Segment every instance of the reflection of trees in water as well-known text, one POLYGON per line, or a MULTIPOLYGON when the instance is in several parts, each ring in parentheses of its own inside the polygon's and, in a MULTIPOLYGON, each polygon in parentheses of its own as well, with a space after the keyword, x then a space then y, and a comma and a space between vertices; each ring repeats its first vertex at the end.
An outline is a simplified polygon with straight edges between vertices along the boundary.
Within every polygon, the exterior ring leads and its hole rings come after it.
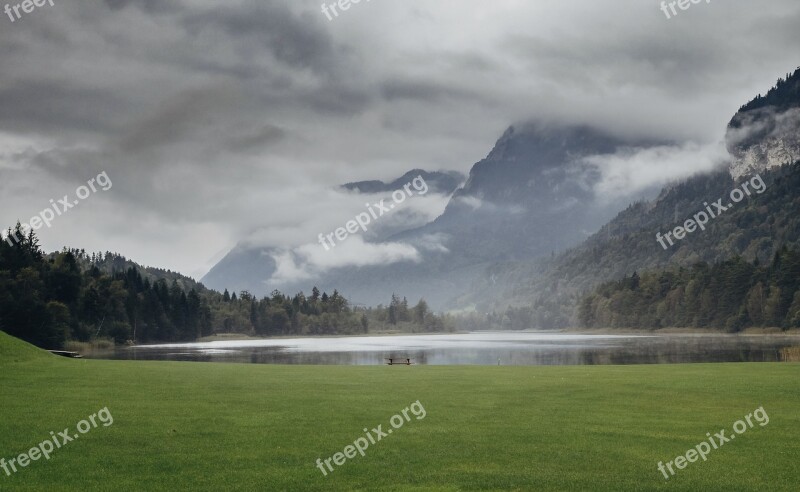
POLYGON ((686 336, 676 335, 661 337, 654 339, 638 339, 631 345, 613 355, 612 360, 614 364, 684 363, 706 362, 710 363, 729 362, 774 362, 780 360, 779 353, 780 348, 789 342, 785 339, 759 336, 722 336, 716 335, 700 336, 694 335, 686 336))

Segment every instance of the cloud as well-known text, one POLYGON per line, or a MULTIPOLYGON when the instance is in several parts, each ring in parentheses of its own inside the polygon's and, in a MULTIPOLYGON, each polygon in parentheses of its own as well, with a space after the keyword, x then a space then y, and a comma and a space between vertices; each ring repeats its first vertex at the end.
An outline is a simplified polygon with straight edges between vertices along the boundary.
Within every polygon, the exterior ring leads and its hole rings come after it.
POLYGON ((439 253, 449 253, 450 249, 446 245, 449 239, 449 235, 442 233, 437 233, 433 234, 425 234, 415 239, 415 245, 419 250, 428 251, 439 253))
POLYGON ((223 132, 225 122, 221 117, 224 110, 230 106, 235 95, 221 87, 198 89, 185 91, 168 100, 151 115, 133 125, 118 145, 124 153, 133 153, 143 150, 150 150, 167 144, 179 144, 189 139, 193 143, 202 142, 223 132))
POLYGON ((455 204, 467 206, 473 210, 477 210, 481 208, 484 203, 481 199, 476 196, 472 195, 458 195, 454 200, 455 204))
MULTIPOLYGON (((606 171, 599 193, 612 193, 687 175, 692 157, 711 162, 717 152, 703 142, 716 142, 735 109, 796 66, 800 6, 794 0, 713 2, 667 21, 654 3, 621 0, 612 6, 588 0, 523 2, 466 0, 371 2, 328 23, 317 2, 301 0, 191 0, 108 0, 99 3, 71 2, 36 11, 0 30, 0 220, 7 225, 36 213, 53 197, 62 195, 103 170, 113 178, 114 189, 41 234, 43 247, 52 251, 68 244, 92 250, 116 250, 135 260, 184 272, 202 271, 217 254, 241 242, 293 251, 363 211, 364 204, 329 191, 338 184, 369 179, 391 180, 413 168, 467 171, 490 150, 497 137, 513 122, 534 119, 572 124, 589 123, 617 134, 680 142, 677 149, 619 156, 595 163, 606 171)), ((443 209, 446 197, 415 198, 363 238, 381 239, 435 217, 443 209)))
POLYGON ((411 245, 396 242, 376 244, 365 242, 361 236, 353 235, 330 250, 326 250, 319 244, 308 244, 289 251, 285 251, 271 255, 276 263, 276 270, 269 283, 277 285, 286 282, 292 282, 314 278, 318 278, 320 274, 342 267, 358 267, 393 264, 399 262, 418 262, 421 258, 419 252, 411 245))
POLYGON ((768 139, 779 138, 798 134, 800 127, 800 108, 793 108, 777 112, 771 107, 765 107, 738 114, 726 135, 726 142, 728 150, 734 154, 741 151, 741 147, 746 147, 756 142, 768 139))
POLYGON ((251 133, 232 137, 228 142, 228 149, 232 152, 248 152, 257 151, 270 144, 278 142, 282 140, 288 136, 287 132, 283 129, 275 125, 267 124, 251 133))
POLYGON ((663 186, 671 182, 713 170, 729 163, 729 156, 722 141, 712 144, 700 144, 689 142, 681 145, 671 146, 660 146, 643 149, 639 148, 626 148, 615 154, 592 156, 583 159, 582 163, 595 167, 601 176, 593 188, 599 201, 611 202, 621 196, 634 196, 650 188, 663 186))

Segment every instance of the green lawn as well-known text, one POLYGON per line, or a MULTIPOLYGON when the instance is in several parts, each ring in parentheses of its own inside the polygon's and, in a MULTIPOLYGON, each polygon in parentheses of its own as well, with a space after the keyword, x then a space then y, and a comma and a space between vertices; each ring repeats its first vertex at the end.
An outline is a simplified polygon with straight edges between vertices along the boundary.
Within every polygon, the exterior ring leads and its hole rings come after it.
POLYGON ((800 481, 800 364, 740 364, 549 367, 460 367, 408 366, 354 367, 239 365, 230 364, 73 360, 51 356, 0 333, 0 457, 10 460, 68 426, 74 435, 77 422, 107 406, 114 419, 112 426, 99 426, 52 453, 51 460, 38 459, 9 477, 0 469, 0 490, 637 490, 796 490, 800 481), (721 428, 730 434, 733 423, 762 405, 770 418, 768 426, 756 426, 666 481, 656 467, 658 461, 670 461, 721 428), (328 458, 379 424, 387 431, 391 417, 419 399, 428 416, 412 421, 324 477, 314 460, 328 458))

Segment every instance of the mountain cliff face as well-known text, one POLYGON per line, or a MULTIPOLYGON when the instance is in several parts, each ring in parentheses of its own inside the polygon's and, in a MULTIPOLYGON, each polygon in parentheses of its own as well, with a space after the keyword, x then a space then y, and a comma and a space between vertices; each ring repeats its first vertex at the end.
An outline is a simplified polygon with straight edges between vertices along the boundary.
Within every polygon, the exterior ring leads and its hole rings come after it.
POLYGON ((731 175, 737 180, 743 176, 792 163, 800 159, 800 68, 794 73, 781 80, 764 96, 759 96, 739 110, 730 122, 727 134, 727 146, 733 160, 730 169, 731 175))

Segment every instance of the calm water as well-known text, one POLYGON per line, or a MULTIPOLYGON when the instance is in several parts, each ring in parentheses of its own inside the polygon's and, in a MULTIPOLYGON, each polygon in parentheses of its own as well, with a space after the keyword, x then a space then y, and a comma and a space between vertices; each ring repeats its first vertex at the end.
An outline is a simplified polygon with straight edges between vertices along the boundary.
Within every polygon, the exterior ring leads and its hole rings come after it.
POLYGON ((800 336, 770 335, 594 335, 527 331, 523 332, 480 332, 459 334, 277 339, 230 341, 121 347, 112 352, 85 354, 89 358, 288 364, 374 365, 386 363, 386 358, 411 358, 414 364, 441 365, 568 365, 607 364, 646 364, 667 363, 800 361, 800 336))

